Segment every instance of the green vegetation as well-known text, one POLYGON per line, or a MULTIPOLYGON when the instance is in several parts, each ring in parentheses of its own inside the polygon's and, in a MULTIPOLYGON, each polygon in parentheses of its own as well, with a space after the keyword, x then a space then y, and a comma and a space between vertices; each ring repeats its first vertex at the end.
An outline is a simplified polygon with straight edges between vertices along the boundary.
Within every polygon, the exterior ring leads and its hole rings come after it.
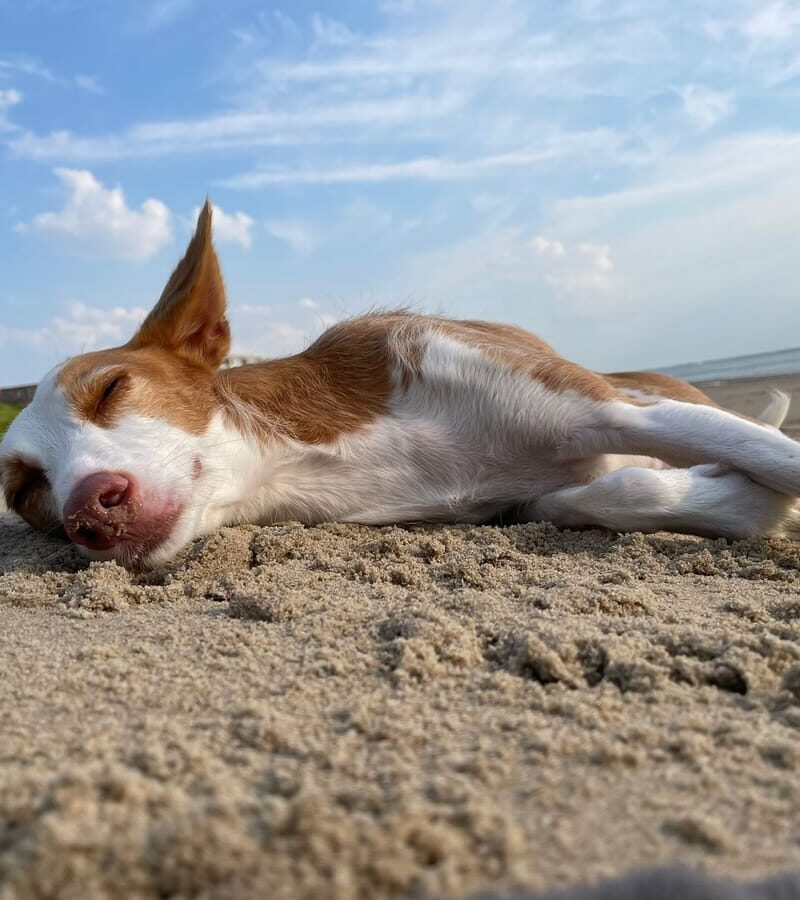
POLYGON ((0 438, 4 434, 9 425, 22 408, 20 406, 4 403, 0 403, 0 438))

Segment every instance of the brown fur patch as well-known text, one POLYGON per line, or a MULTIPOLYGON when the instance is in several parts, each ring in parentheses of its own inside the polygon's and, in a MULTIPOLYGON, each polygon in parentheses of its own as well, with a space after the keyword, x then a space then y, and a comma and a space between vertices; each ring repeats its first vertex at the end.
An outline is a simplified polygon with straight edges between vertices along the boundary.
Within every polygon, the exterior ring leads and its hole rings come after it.
POLYGON ((394 386, 392 372, 400 389, 407 389, 415 378, 421 377, 422 349, 421 337, 427 330, 442 333, 478 350, 514 372, 538 379, 554 392, 574 390, 595 400, 625 399, 605 378, 560 357, 554 349, 534 335, 514 326, 475 321, 457 321, 400 312, 368 315, 337 324, 324 333, 311 347, 296 356, 219 372, 215 383, 223 406, 238 428, 253 430, 263 439, 281 434, 307 443, 329 443, 345 433, 362 427, 388 411, 388 402, 394 386))
POLYGON ((549 345, 532 333, 515 326, 478 321, 432 320, 436 330, 479 350, 488 357, 504 365, 513 373, 526 375, 539 381, 550 390, 557 393, 573 391, 596 401, 604 401, 625 399, 605 378, 562 357, 549 345))
POLYGON ((202 434, 219 405, 213 389, 213 376, 206 367, 158 347, 143 347, 135 350, 123 347, 84 354, 68 361, 59 372, 57 381, 64 391, 73 414, 81 421, 89 421, 105 428, 113 427, 125 413, 136 413, 143 416, 161 419, 191 434, 202 434), (103 399, 105 389, 113 379, 120 379, 118 386, 110 397, 103 399))
POLYGON ((54 509, 51 488, 45 473, 37 467, 31 466, 17 456, 4 461, 0 473, 0 477, 7 506, 14 511, 33 527, 41 531, 52 532, 60 526, 60 520, 54 509))
POLYGON ((653 396, 654 400, 658 398, 665 398, 702 405, 717 406, 715 402, 701 391, 689 384, 679 379, 659 373, 649 372, 624 372, 606 374, 602 376, 613 386, 621 390, 634 390, 653 396))
POLYGON ((253 430, 261 437, 280 435, 313 444, 330 443, 344 433, 356 430, 388 411, 388 402, 393 388, 390 341, 392 329, 403 317, 374 315, 355 319, 333 326, 306 350, 292 357, 220 371, 216 378, 217 391, 223 405, 235 424, 243 430, 253 430))

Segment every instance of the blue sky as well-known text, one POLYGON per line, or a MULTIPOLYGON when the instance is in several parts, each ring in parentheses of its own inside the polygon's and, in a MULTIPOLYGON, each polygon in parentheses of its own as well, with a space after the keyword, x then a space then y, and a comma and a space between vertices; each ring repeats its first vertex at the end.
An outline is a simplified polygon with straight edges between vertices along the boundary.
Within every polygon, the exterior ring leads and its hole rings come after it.
POLYGON ((797 276, 800 241, 800 3, 787 0, 705 0, 664 2, 407 0, 272 5, 241 0, 0 0, 0 385, 31 381, 67 355, 124 341, 153 302, 186 243, 195 211, 208 192, 217 208, 216 241, 226 276, 237 352, 275 355, 295 351, 334 319, 378 305, 407 305, 451 315, 513 321, 536 331, 567 355, 597 369, 644 367, 800 345, 797 276))

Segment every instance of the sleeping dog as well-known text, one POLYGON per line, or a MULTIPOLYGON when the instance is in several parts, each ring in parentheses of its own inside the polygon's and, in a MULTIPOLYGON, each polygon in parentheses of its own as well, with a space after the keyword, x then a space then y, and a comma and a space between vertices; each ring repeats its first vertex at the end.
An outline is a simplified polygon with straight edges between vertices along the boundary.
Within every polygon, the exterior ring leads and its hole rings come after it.
POLYGON ((219 369, 231 346, 223 280, 211 237, 211 206, 206 202, 189 246, 152 311, 126 345, 70 358, 44 377, 31 404, 13 422, 0 446, 0 477, 8 506, 38 530, 62 530, 94 559, 114 559, 127 567, 148 568, 167 562, 193 539, 223 525, 297 520, 307 523, 487 522, 501 515, 524 521, 546 520, 563 527, 600 526, 620 531, 672 530, 714 536, 800 536, 800 445, 777 431, 788 401, 778 396, 759 422, 719 408, 705 395, 682 381, 652 373, 597 374, 565 359, 538 337, 514 326, 447 319, 404 312, 376 313, 338 323, 296 356, 230 369, 219 369))

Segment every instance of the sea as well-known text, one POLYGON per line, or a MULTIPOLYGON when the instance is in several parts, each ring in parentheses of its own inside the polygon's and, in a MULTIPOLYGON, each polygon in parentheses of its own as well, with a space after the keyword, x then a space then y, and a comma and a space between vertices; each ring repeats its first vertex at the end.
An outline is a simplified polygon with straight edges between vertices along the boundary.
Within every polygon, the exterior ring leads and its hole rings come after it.
POLYGON ((712 381, 751 377, 800 373, 800 347, 777 351, 726 358, 692 362, 666 367, 658 367, 657 371, 692 382, 712 381))

